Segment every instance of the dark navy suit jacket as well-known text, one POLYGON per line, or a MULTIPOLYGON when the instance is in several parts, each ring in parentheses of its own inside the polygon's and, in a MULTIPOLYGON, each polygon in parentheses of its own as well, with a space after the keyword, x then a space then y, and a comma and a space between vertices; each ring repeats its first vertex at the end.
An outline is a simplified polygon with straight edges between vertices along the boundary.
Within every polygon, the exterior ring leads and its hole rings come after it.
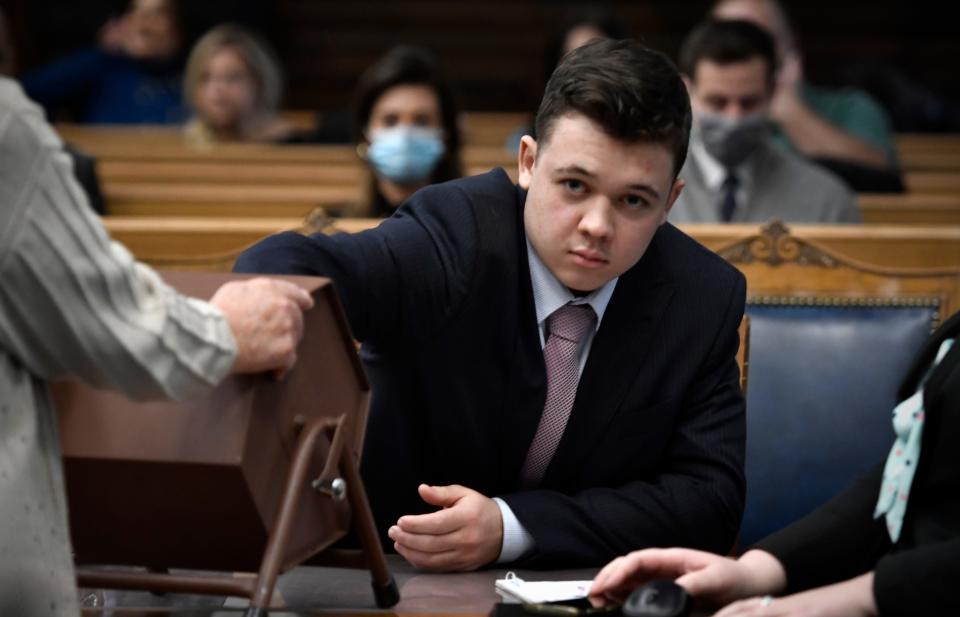
MULTIPOLYGON (((960 440, 960 345, 956 343, 925 381, 923 395, 925 416, 920 455, 899 540, 892 545, 883 519, 875 520, 873 514, 882 481, 882 463, 852 487, 805 518, 758 543, 757 547, 774 554, 783 564, 787 573, 789 591, 793 592, 842 581, 874 570, 874 593, 880 615, 886 617, 924 615, 960 615, 960 597, 955 589, 960 577, 960 468, 957 451, 960 440)), ((960 314, 956 314, 935 333, 918 356, 900 388, 899 400, 912 396, 932 362, 943 340, 960 336, 960 314)))
POLYGON ((373 396, 362 464, 363 475, 381 533, 402 515, 433 510, 417 496, 417 484, 462 484, 489 496, 503 497, 535 540, 536 549, 524 562, 531 567, 599 566, 615 556, 645 546, 685 545, 726 552, 734 541, 743 509, 744 407, 735 359, 745 296, 745 277, 725 262, 668 223, 659 229, 642 260, 620 277, 584 367, 568 426, 538 490, 519 491, 520 469, 542 412, 546 391, 545 368, 537 328, 522 217, 525 195, 500 168, 486 174, 425 188, 376 229, 352 235, 310 236, 286 233, 266 239, 240 256, 237 271, 318 275, 333 277, 373 384, 373 396))

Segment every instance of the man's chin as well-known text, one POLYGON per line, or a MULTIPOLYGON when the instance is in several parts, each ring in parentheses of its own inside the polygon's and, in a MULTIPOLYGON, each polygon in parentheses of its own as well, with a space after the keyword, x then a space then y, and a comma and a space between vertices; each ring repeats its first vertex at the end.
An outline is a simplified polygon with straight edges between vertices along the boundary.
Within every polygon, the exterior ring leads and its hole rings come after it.
POLYGON ((601 277, 571 276, 566 276, 562 277, 557 277, 575 296, 586 296, 600 288, 607 283, 610 279, 605 279, 601 277))
POLYGON ((587 296, 596 290, 586 290, 571 288, 567 289, 576 297, 583 297, 587 296))

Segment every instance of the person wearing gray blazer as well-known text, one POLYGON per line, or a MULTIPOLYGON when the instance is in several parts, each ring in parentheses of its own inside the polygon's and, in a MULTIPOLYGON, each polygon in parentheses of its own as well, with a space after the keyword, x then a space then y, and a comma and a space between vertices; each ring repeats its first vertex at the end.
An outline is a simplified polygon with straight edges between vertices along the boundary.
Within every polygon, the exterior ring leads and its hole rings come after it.
MULTIPOLYGON (((828 172, 794 154, 786 151, 768 139, 760 144, 749 158, 740 167, 736 204, 729 223, 765 222, 775 218, 792 223, 861 223, 862 218, 851 192, 841 181, 828 172)), ((685 187, 669 215, 672 223, 699 223, 722 222, 722 208, 724 199, 723 168, 705 149, 695 130, 691 140, 690 156, 681 172, 685 187)))
POLYGON ((680 53, 680 62, 691 101, 693 116, 689 156, 680 175, 686 184, 669 217, 672 223, 763 222, 775 218, 794 223, 852 223, 862 221, 850 190, 837 177, 775 144, 772 138, 770 112, 777 103, 773 97, 777 63, 774 42, 768 33, 750 22, 709 20, 695 29, 686 40, 680 53))

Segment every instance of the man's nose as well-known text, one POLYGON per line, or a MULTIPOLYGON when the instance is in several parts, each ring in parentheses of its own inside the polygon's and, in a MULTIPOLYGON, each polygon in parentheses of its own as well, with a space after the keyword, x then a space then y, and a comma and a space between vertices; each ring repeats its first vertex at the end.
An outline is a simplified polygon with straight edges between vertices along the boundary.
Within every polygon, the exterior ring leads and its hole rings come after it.
POLYGON ((732 103, 727 106, 724 114, 728 119, 735 120, 739 120, 748 114, 748 110, 741 104, 737 103, 732 103))
POLYGON ((607 239, 612 235, 613 227, 612 215, 613 213, 613 205, 607 197, 602 195, 597 195, 586 203, 582 215, 579 226, 579 230, 583 233, 597 239, 607 239))

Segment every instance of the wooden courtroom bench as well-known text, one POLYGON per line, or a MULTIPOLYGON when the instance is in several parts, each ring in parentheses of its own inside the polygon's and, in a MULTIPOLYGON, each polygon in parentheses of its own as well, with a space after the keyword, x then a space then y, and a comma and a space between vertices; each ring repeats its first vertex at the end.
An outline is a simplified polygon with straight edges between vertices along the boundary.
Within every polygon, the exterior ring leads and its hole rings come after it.
MULTIPOLYGON (((359 163, 356 152, 353 146, 336 145, 221 144, 201 149, 163 137, 142 136, 137 139, 131 139, 126 136, 118 140, 105 139, 98 135, 91 135, 88 141, 71 141, 101 161, 165 161, 199 163, 224 163, 255 162, 261 164, 284 164, 341 165, 359 163)), ((464 167, 488 169, 497 166, 516 166, 516 154, 499 147, 477 146, 464 149, 461 154, 464 167)))
POLYGON ((904 172, 904 180, 908 192, 918 194, 938 193, 953 194, 960 194, 960 169, 953 171, 931 171, 925 170, 904 172))
POLYGON ((318 112, 311 110, 282 110, 278 113, 282 120, 292 126, 298 131, 307 132, 317 129, 318 112))
MULTIPOLYGON (((237 182, 303 186, 356 186, 366 179, 364 165, 357 159, 319 163, 291 161, 274 162, 255 159, 247 160, 224 161, 219 159, 182 161, 178 160, 149 160, 129 158, 108 158, 98 163, 98 174, 102 184, 109 186, 124 184, 168 182, 182 184, 220 184, 237 182)), ((499 159, 481 158, 469 161, 466 170, 468 175, 483 173, 496 166, 502 166, 515 173, 515 161, 505 156, 499 159)))
POLYGON ((208 161, 148 160, 115 158, 98 162, 98 174, 102 183, 109 185, 140 183, 177 183, 218 184, 236 182, 258 183, 280 185, 357 186, 364 177, 363 170, 358 161, 333 162, 320 164, 299 162, 272 163, 258 160, 228 161, 214 160, 208 161))
MULTIPOLYGON (((529 126, 532 122, 534 114, 525 112, 489 112, 465 111, 460 114, 460 123, 462 135, 462 143, 468 146, 485 146, 504 147, 508 138, 516 133, 518 129, 529 126)), ((282 110, 279 114, 284 121, 301 131, 309 131, 317 128, 318 112, 311 110, 282 110)), ((65 138, 84 139, 86 126, 65 124, 58 125, 58 129, 65 138)), ((180 139, 180 131, 177 127, 158 126, 151 128, 147 127, 145 131, 172 134, 175 139, 180 139)), ((130 134, 129 127, 122 127, 121 132, 130 134)), ((101 128, 119 128, 117 127, 97 127, 101 128)))
MULTIPOLYGON (((960 227, 935 226, 853 225, 789 225, 793 236, 814 242, 827 249, 840 252, 853 259, 878 266, 893 267, 930 268, 960 266, 960 227)), ((757 232, 759 225, 746 225, 702 224, 698 225, 680 225, 681 229, 712 250, 719 250, 724 246, 757 232)))
MULTIPOLYGON (((365 172, 352 146, 224 144, 201 150, 185 145, 178 131, 169 129, 62 125, 57 127, 65 137, 99 158, 104 192, 110 214, 137 216, 303 216, 317 206, 333 207, 360 199, 365 172)), ((960 224, 960 192, 955 191, 958 176, 942 172, 910 172, 906 181, 917 190, 903 195, 861 195, 857 197, 867 223, 898 224, 960 224)), ((480 173, 500 165, 516 176, 515 156, 499 146, 472 146, 462 151, 466 174, 480 173)))
MULTIPOLYGON (((318 146, 268 146, 253 144, 229 144, 230 148, 217 147, 208 152, 189 149, 185 154, 182 134, 177 127, 153 126, 124 127, 87 125, 58 124, 56 128, 64 139, 101 158, 121 156, 127 158, 131 156, 151 159, 181 156, 194 159, 203 152, 231 160, 246 156, 262 156, 264 149, 279 149, 309 150, 318 146), (235 146, 247 146, 238 150, 235 146)), ((960 134, 939 135, 897 134, 896 141, 901 164, 905 171, 955 171, 960 169, 960 134)), ((515 158, 515 154, 504 150, 503 145, 507 137, 530 118, 530 114, 516 113, 492 113, 470 112, 463 115, 466 150, 488 151, 480 155, 484 162, 501 159, 505 151, 508 158, 515 158)), ((321 146, 336 158, 354 156, 352 146, 321 146)), ((286 159, 317 160, 317 154, 301 151, 286 159)), ((305 112, 291 112, 299 123, 306 123, 305 112)), ((330 154, 319 154, 319 160, 330 160, 330 154)), ((474 155, 467 155, 471 164, 476 162, 474 155)), ((287 157, 272 155, 274 159, 287 157)))
POLYGON ((896 145, 901 166, 905 171, 960 171, 960 134, 896 134, 896 145))
POLYGON ((215 217, 225 219, 232 217, 303 217, 318 207, 339 207, 356 201, 360 194, 360 186, 296 186, 236 183, 210 184, 174 184, 168 183, 146 184, 107 184, 103 189, 109 214, 123 216, 177 217, 184 216, 215 217))
MULTIPOLYGON (((184 143, 179 130, 165 127, 118 127, 58 125, 57 129, 65 139, 97 157, 99 173, 108 213, 123 216, 182 216, 227 217, 231 216, 300 217, 319 206, 342 207, 360 201, 367 173, 352 146, 321 145, 221 144, 199 149, 184 143)), ((500 147, 478 146, 465 149, 462 154, 465 172, 471 176, 502 165, 515 177, 516 157, 500 147)))
POLYGON ((490 146, 503 148, 507 142, 519 129, 529 126, 533 119, 533 113, 519 112, 463 112, 461 116, 461 127, 463 135, 463 142, 467 147, 478 146, 490 146))
POLYGON ((106 216, 102 220, 113 238, 126 246, 136 258, 158 268, 193 270, 229 271, 238 254, 245 248, 270 235, 283 231, 294 230, 306 233, 323 230, 328 232, 339 231, 353 233, 375 227, 382 219, 336 219, 334 223, 322 216, 307 220, 303 217, 214 218, 204 217, 140 217, 106 216))
POLYGON ((748 281, 748 297, 773 296, 816 296, 898 298, 913 295, 937 297, 945 318, 960 308, 960 244, 956 243, 958 228, 930 227, 921 235, 911 234, 909 228, 888 228, 869 226, 804 227, 774 221, 760 226, 740 226, 741 235, 730 234, 728 241, 704 241, 704 235, 691 226, 684 226, 685 230, 744 272, 748 281), (941 245, 943 252, 937 259, 921 247, 938 235, 941 240, 953 236, 953 246, 941 245), (855 254, 858 246, 862 251, 868 238, 875 258, 884 250, 889 254, 886 260, 889 264, 879 263, 855 254), (846 228, 852 233, 832 247, 821 234, 831 234, 846 228), (910 252, 918 250, 908 260, 904 259, 910 252), (876 229, 882 230, 882 235, 874 235, 876 229), (917 258, 923 254, 926 262, 917 258))
MULTIPOLYGON (((277 217, 288 216, 304 216, 318 206, 339 207, 357 201, 362 193, 362 185, 349 183, 301 185, 246 183, 242 177, 233 182, 206 183, 202 182, 122 182, 104 183, 103 189, 109 214, 132 216, 204 216, 208 217, 253 216, 277 217)), ((857 198, 865 223, 895 225, 960 225, 960 194, 909 194, 860 194, 857 198)), ((516 169, 507 167, 508 171, 516 180, 516 169)))
MULTIPOLYGON (((267 236, 284 230, 297 229, 307 232, 319 230, 354 232, 374 227, 380 219, 328 219, 306 223, 302 217, 270 217, 234 219, 196 217, 131 217, 107 216, 102 219, 113 237, 128 247, 135 256, 157 267, 228 270, 236 255, 244 248, 267 236)), ((880 266, 930 268, 960 265, 960 228, 951 227, 897 226, 845 226, 791 226, 795 236, 815 241, 823 246, 864 262, 880 266)), ((682 229, 713 251, 757 231, 757 225, 683 225, 682 229)))
MULTIPOLYGON (((523 127, 529 126, 532 122, 534 114, 525 112, 488 112, 466 111, 460 113, 460 125, 464 144, 472 146, 493 146, 502 147, 507 139, 523 127)), ((309 131, 317 128, 318 111, 298 109, 300 110, 282 110, 279 114, 284 121, 302 131, 309 131)), ((167 127, 156 127, 165 132, 179 133, 179 129, 167 127)), ((69 131, 78 125, 61 124, 69 131)))
MULTIPOLYGON (((55 128, 63 139, 103 161, 120 160, 129 161, 222 162, 255 161, 261 163, 339 164, 357 162, 356 149, 351 145, 277 144, 230 143, 199 147, 186 144, 179 129, 159 126, 116 127, 112 126, 59 124, 55 128)), ((516 164, 516 153, 508 151, 499 145, 471 145, 464 148, 461 155, 466 168, 491 167, 516 164)))
POLYGON ((857 196, 857 201, 866 223, 905 225, 960 225, 960 193, 935 194, 906 193, 904 194, 861 194, 857 196))

